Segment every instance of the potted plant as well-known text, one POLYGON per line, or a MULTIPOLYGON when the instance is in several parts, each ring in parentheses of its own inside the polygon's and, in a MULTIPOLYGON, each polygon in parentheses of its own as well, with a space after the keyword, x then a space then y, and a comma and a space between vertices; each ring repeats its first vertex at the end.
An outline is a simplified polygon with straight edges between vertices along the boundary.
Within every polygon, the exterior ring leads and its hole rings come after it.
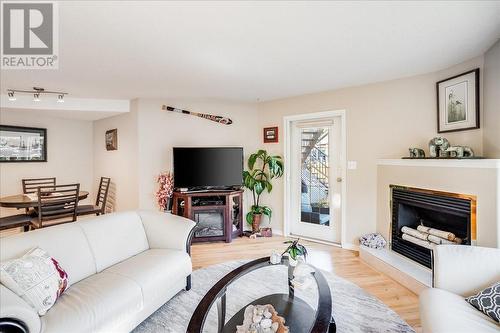
POLYGON ((163 172, 158 175, 157 180, 159 187, 156 193, 156 197, 159 208, 165 211, 170 211, 172 208, 172 200, 174 185, 173 179, 173 175, 169 172, 163 172))
POLYGON ((266 189, 269 194, 272 190, 272 185, 271 180, 274 178, 280 178, 283 174, 283 164, 281 156, 273 155, 275 156, 270 155, 264 150, 259 150, 255 153, 250 155, 248 162, 248 170, 243 172, 243 182, 245 187, 252 191, 253 200, 253 204, 246 216, 246 220, 248 224, 252 225, 252 230, 254 233, 259 232, 262 215, 266 215, 271 220, 272 211, 269 207, 260 204, 260 199, 261 195, 266 189))
POLYGON ((303 258, 305 260, 308 254, 307 250, 304 245, 300 244, 299 242, 300 238, 296 240, 292 241, 293 240, 285 241, 284 244, 289 244, 289 245, 283 253, 282 255, 287 254, 288 254, 289 258, 289 262, 291 266, 295 266, 297 263, 299 258, 303 258))

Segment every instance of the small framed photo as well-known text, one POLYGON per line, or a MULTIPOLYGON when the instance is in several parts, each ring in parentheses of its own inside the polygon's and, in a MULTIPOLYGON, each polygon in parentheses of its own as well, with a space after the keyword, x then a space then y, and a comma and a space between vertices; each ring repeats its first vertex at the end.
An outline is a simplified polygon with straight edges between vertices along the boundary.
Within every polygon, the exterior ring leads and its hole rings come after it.
POLYGON ((278 127, 266 127, 265 129, 264 127, 263 133, 264 143, 277 143, 278 141, 278 127))
POLYGON ((476 129, 480 127, 479 116, 480 112, 479 107, 479 68, 475 69, 441 81, 436 83, 438 116, 438 133, 452 132, 472 129, 476 129))
POLYGON ((106 131, 105 136, 106 150, 110 151, 113 150, 117 150, 117 129, 114 129, 106 131))
POLYGON ((47 162, 47 130, 44 128, 38 128, 14 126, 0 125, 0 162, 47 162))

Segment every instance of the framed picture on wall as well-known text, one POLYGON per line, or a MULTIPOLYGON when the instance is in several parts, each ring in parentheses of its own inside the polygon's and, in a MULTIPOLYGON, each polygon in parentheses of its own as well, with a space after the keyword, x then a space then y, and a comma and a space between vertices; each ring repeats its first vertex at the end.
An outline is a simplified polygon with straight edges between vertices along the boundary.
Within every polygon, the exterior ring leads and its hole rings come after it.
POLYGON ((22 127, 16 126, 0 125, 0 162, 47 162, 47 130, 43 128, 22 127))
POLYGON ((113 150, 117 150, 117 129, 114 129, 106 131, 105 136, 105 138, 106 150, 110 151, 113 150))
POLYGON ((479 100, 479 68, 454 76, 436 83, 437 95, 438 123, 438 133, 441 133, 476 129, 480 127, 479 117, 480 113, 479 100))
POLYGON ((265 129, 264 127, 263 133, 264 143, 277 143, 278 141, 278 127, 266 127, 265 129))

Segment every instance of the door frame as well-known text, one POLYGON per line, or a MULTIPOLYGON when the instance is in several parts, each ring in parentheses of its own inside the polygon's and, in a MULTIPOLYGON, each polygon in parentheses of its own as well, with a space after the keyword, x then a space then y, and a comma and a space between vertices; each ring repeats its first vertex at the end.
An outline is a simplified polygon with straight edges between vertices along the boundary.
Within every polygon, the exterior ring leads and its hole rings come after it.
MULTIPOLYGON (((341 194, 342 198, 341 213, 341 229, 340 246, 347 244, 346 239, 346 232, 345 228, 346 224, 347 190, 347 149, 346 116, 346 110, 334 110, 288 116, 284 116, 284 203, 284 221, 283 230, 284 236, 290 236, 290 232, 291 204, 290 200, 291 190, 291 163, 290 159, 292 146, 290 142, 291 128, 292 122, 298 121, 317 120, 324 118, 340 117, 341 123, 341 154, 340 163, 342 170, 341 194)), ((335 244, 319 240, 313 240, 324 243, 335 244)))

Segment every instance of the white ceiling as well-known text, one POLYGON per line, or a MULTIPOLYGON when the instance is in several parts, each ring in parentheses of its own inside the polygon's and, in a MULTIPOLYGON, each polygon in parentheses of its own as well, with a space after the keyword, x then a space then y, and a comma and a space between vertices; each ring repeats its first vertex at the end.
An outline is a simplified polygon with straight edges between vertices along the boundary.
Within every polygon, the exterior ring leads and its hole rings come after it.
POLYGON ((218 2, 89 1, 60 1, 60 70, 1 70, 2 94, 8 88, 25 88, 41 86, 51 90, 61 89, 77 97, 110 98, 212 98, 245 101, 268 100, 409 76, 442 69, 484 53, 500 36, 500 2, 463 1, 381 2, 218 2))

